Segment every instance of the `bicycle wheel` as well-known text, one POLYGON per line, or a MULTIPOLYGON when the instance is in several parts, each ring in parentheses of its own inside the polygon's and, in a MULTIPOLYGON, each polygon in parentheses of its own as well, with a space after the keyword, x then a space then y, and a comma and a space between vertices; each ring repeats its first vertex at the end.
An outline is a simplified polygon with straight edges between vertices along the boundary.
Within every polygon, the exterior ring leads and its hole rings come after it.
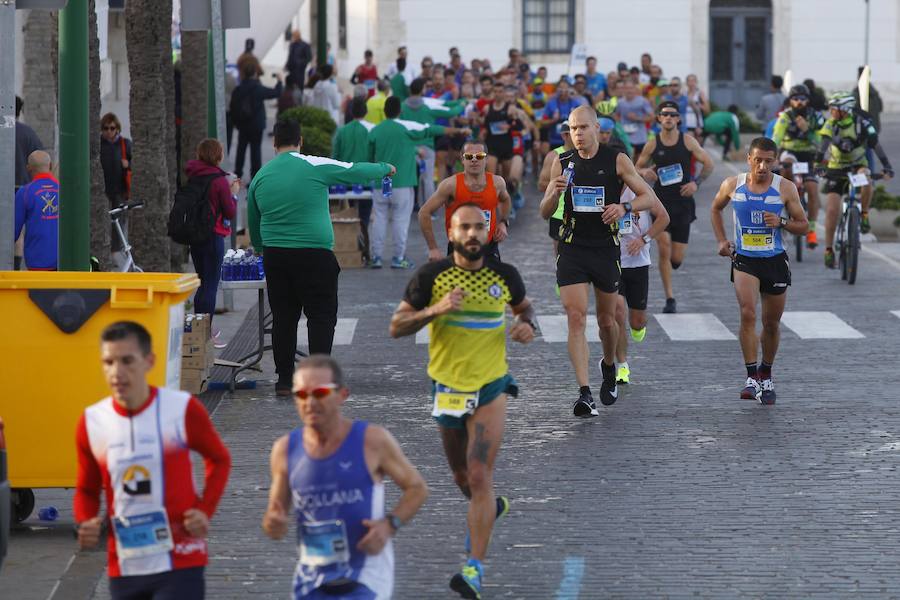
POLYGON ((837 255, 839 268, 841 273, 841 280, 847 280, 846 233, 846 226, 847 222, 846 213, 841 215, 838 227, 836 231, 835 247, 834 249, 837 255))
POLYGON ((860 215, 858 207, 854 206, 850 207, 848 218, 847 238, 845 245, 847 249, 847 265, 846 267, 848 284, 852 285, 855 284, 858 272, 858 260, 860 249, 860 215))

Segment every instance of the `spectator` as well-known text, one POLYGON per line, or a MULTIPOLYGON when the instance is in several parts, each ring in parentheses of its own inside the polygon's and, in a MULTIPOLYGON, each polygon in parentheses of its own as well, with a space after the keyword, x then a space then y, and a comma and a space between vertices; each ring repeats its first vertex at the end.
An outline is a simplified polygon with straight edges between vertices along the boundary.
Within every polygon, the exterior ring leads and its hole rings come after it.
POLYGON ((235 172, 238 178, 242 177, 245 158, 248 145, 250 150, 251 180, 261 168, 261 145, 263 133, 266 129, 266 119, 265 100, 279 98, 283 89, 281 76, 276 73, 277 85, 273 88, 266 88, 259 80, 256 64, 247 62, 243 67, 241 83, 233 92, 230 104, 232 119, 238 132, 238 145, 235 160, 235 172))
POLYGON ((408 86, 411 82, 406 82, 406 75, 404 70, 406 69, 406 58, 399 58, 395 66, 401 70, 394 73, 390 78, 390 86, 392 95, 399 98, 402 101, 408 97, 408 86))
MULTIPOLYGON (((121 135, 121 124, 115 113, 104 114, 100 121, 101 131, 100 160, 104 175, 104 186, 110 208, 114 208, 126 202, 130 194, 132 144, 130 140, 121 135)), ((115 228, 111 228, 111 251, 118 254, 123 250, 122 243, 115 228)), ((128 222, 127 213, 123 213, 119 218, 119 223, 126 235, 128 231, 128 222)), ((120 256, 116 255, 113 260, 120 261, 120 256)))
POLYGON ((624 92, 624 97, 617 101, 615 112, 618 117, 627 136, 634 149, 635 156, 639 156, 647 140, 647 125, 654 120, 654 109, 647 99, 639 95, 637 85, 632 81, 625 83, 624 92))
POLYGON ((601 93, 605 95, 608 94, 607 79, 603 73, 597 71, 597 60, 595 56, 591 56, 586 59, 586 79, 587 89, 596 102, 601 99, 601 93))
POLYGON ((350 79, 351 83, 365 85, 367 92, 367 97, 372 97, 375 93, 376 83, 378 79, 377 68, 373 61, 373 52, 367 49, 364 53, 364 63, 357 67, 350 79))
POLYGON ((805 79, 802 84, 806 85, 810 92, 809 106, 815 110, 823 112, 827 110, 827 101, 824 92, 821 88, 817 87, 813 79, 805 79))
MULTIPOLYGON (((415 266, 406 257, 405 252, 410 219, 413 206, 413 189, 417 184, 416 145, 444 134, 468 134, 470 130, 419 123, 397 122, 401 112, 401 103, 398 97, 389 97, 385 103, 385 120, 368 133, 369 161, 380 161, 396 165, 396 174, 393 179, 393 191, 391 197, 385 197, 381 192, 381 187, 377 185, 373 191, 373 204, 374 218, 371 235, 371 268, 382 268, 381 254, 384 246, 389 213, 393 213, 391 217, 394 252, 391 268, 407 269, 415 266)), ((422 100, 420 96, 423 81, 418 79, 413 82, 414 99, 422 100)))
POLYGON ((273 316, 272 335, 273 354, 277 373, 276 394, 282 396, 290 395, 297 339, 297 327, 302 312, 308 318, 309 354, 330 354, 337 320, 339 265, 333 252, 334 234, 329 211, 328 187, 333 184, 367 183, 395 172, 394 167, 386 163, 344 163, 321 157, 310 157, 300 154, 302 141, 300 125, 293 120, 276 122, 274 133, 276 157, 265 165, 251 183, 248 193, 248 226, 253 246, 263 251, 269 302, 273 316))
MULTIPOLYGON (((877 132, 881 133, 881 124, 880 117, 883 110, 883 103, 880 95, 874 85, 869 82, 869 99, 868 108, 864 110, 871 118, 877 132)), ((858 84, 853 90, 853 95, 857 102, 857 106, 862 109, 858 84)), ((858 67, 858 78, 861 77, 864 67, 858 67)), ((808 88, 812 90, 815 88, 808 88)))
POLYGON ((388 67, 386 75, 391 81, 398 73, 402 77, 404 84, 407 88, 417 76, 415 67, 408 62, 407 49, 404 45, 398 48, 398 59, 388 67))
MULTIPOLYGON (((375 125, 366 119, 367 115, 367 105, 374 99, 354 98, 350 104, 351 117, 346 124, 338 129, 335 134, 332 146, 332 159, 348 163, 366 162, 368 158, 368 134, 375 125)), ((368 264, 369 254, 369 227, 372 208, 372 198, 356 200, 364 246, 364 262, 368 264)))
POLYGON ((15 239, 20 236, 24 227, 24 260, 27 270, 53 271, 57 270, 58 256, 59 183, 51 172, 51 160, 49 154, 41 150, 36 150, 29 155, 26 168, 31 177, 31 182, 19 188, 15 195, 15 239))
POLYGON ((19 96, 15 96, 15 149, 16 153, 15 164, 15 189, 28 184, 30 180, 27 167, 28 159, 32 153, 38 150, 43 150, 44 146, 36 133, 31 127, 19 120, 24 106, 24 101, 19 96))
POLYGON ((234 125, 230 109, 231 97, 238 83, 239 72, 235 73, 236 65, 230 65, 226 67, 225 78, 226 123, 226 154, 230 154, 230 150, 232 143, 234 125))
POLYGON ((777 75, 773 75, 770 81, 770 92, 762 96, 756 110, 755 116, 761 123, 765 124, 776 118, 778 114, 782 109, 786 96, 781 92, 784 82, 782 77, 777 75))
POLYGON ((289 47, 287 60, 285 70, 292 76, 301 98, 305 85, 306 80, 305 77, 307 68, 312 60, 312 53, 310 45, 302 39, 301 34, 299 30, 294 30, 292 34, 292 41, 289 47))
POLYGON ((377 84, 377 91, 375 95, 368 99, 366 103, 367 109, 367 116, 366 120, 374 125, 378 124, 384 120, 384 104, 391 90, 390 85, 386 80, 379 80, 377 84))
POLYGON ((252 37, 245 40, 245 50, 237 59, 236 64, 240 77, 243 78, 244 67, 249 64, 254 64, 257 78, 265 74, 258 59, 253 52, 255 48, 255 41, 252 37))
POLYGON ((312 101, 312 105, 327 111, 336 124, 340 122, 340 116, 341 96, 333 76, 334 72, 332 65, 326 64, 319 68, 318 73, 319 77, 313 89, 312 101))
POLYGON ((236 179, 229 185, 226 172, 219 167, 225 155, 219 140, 207 138, 196 147, 196 159, 189 160, 185 168, 189 186, 192 180, 207 189, 207 195, 214 217, 213 234, 206 243, 190 245, 190 254, 195 270, 200 280, 200 285, 194 296, 194 313, 214 315, 216 306, 216 299, 224 253, 225 240, 231 233, 231 225, 236 213, 237 194, 241 185, 240 179, 236 179))
POLYGON ((729 152, 732 145, 735 151, 739 151, 741 147, 740 136, 740 125, 738 115, 738 107, 735 105, 730 105, 727 111, 718 111, 710 113, 705 119, 703 135, 701 139, 701 146, 705 143, 706 137, 710 135, 715 135, 717 142, 723 146, 723 161, 729 160, 729 152))
POLYGON ((278 99, 278 105, 277 114, 279 115, 285 111, 295 107, 298 105, 296 93, 297 92, 296 85, 293 76, 289 74, 285 79, 284 89, 278 99))
POLYGON ((358 98, 366 102, 368 95, 368 91, 365 85, 359 83, 354 85, 353 89, 352 96, 348 96, 343 100, 341 112, 343 119, 343 123, 350 123, 353 119, 351 108, 352 108, 352 102, 358 98))
POLYGON ((687 111, 684 120, 686 130, 693 133, 697 139, 701 139, 704 120, 704 116, 710 113, 710 106, 709 101, 704 92, 699 88, 697 75, 691 74, 686 77, 687 88, 686 94, 688 101, 687 111))

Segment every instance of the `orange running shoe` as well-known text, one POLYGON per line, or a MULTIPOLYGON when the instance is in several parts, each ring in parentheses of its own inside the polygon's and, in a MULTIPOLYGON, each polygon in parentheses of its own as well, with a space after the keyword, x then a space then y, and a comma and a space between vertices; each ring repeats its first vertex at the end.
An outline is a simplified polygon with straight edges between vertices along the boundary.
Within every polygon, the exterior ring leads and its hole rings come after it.
POLYGON ((806 244, 809 249, 814 249, 818 246, 816 231, 809 231, 806 236, 806 244))

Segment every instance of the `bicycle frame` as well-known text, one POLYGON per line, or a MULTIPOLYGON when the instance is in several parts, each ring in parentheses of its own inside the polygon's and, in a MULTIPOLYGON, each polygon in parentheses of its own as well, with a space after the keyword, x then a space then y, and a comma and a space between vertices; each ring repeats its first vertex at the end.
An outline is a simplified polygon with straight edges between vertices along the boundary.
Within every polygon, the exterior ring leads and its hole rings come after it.
POLYGON ((129 205, 122 205, 110 211, 109 212, 114 229, 122 248, 121 252, 124 257, 124 261, 121 266, 117 269, 117 272, 143 272, 143 269, 136 264, 133 257, 131 245, 120 222, 119 217, 127 211, 136 208, 140 208, 143 204, 131 204, 129 205))

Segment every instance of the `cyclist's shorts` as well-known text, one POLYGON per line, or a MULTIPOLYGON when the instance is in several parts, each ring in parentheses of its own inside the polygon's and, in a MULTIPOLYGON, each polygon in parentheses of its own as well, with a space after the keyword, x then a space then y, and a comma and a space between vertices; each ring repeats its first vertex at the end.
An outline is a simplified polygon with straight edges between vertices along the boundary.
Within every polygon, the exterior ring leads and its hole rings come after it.
POLYGON ((864 163, 843 169, 828 169, 825 175, 825 182, 822 190, 826 194, 834 193, 840 195, 846 194, 849 190, 849 181, 848 174, 869 167, 864 163))
MULTIPOLYGON (((782 163, 789 162, 807 163, 809 171, 802 176, 803 181, 819 181, 815 171, 815 152, 792 151, 784 150, 778 160, 782 163)), ((780 174, 784 175, 784 170, 782 169, 780 174)))
POLYGON ((788 258, 786 252, 772 257, 750 257, 736 253, 732 260, 731 281, 734 282, 734 271, 740 271, 756 277, 759 281, 759 290, 761 294, 777 295, 784 294, 791 283, 791 275, 788 258))
MULTIPOLYGON (((518 396, 518 386, 516 381, 511 375, 507 374, 499 378, 486 384, 479 389, 478 407, 482 407, 489 404, 502 394, 506 394, 514 398, 518 396)), ((440 426, 452 429, 465 429, 465 421, 469 416, 456 417, 447 415, 442 415, 434 418, 440 426)), ((433 380, 432 385, 432 401, 436 392, 436 384, 433 380)))

